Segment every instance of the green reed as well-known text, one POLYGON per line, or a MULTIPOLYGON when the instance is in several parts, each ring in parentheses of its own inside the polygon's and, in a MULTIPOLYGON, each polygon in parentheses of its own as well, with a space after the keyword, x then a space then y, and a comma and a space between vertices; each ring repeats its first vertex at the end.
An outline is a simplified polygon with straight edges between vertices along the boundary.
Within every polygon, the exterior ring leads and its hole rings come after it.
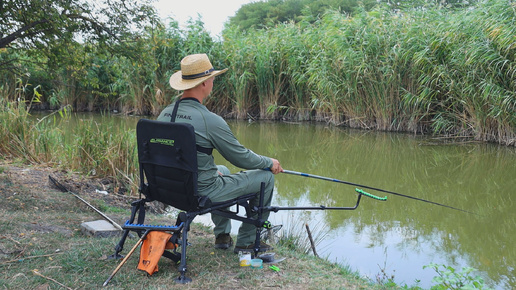
POLYGON ((70 125, 65 111, 58 111, 62 114, 55 113, 40 119, 35 118, 28 113, 25 104, 21 103, 10 102, 3 105, 0 114, 0 151, 3 156, 31 164, 45 164, 79 172, 83 174, 91 176, 110 177, 117 181, 119 185, 136 193, 137 184, 135 184, 138 164, 137 160, 135 132, 134 128, 129 129, 109 121, 102 123, 88 119, 80 119, 68 135, 60 128, 70 125))
POLYGON ((125 177, 134 175, 133 171, 137 164, 136 156, 135 135, 135 131, 130 129, 126 129, 121 126, 113 126, 109 123, 102 123, 92 120, 80 120, 69 141, 64 148, 64 154, 67 158, 69 164, 82 172, 92 175, 119 177, 125 177))
POLYGON ((237 32, 231 30, 222 47, 232 56, 227 65, 236 72, 225 80, 224 87, 238 79, 239 97, 234 103, 238 111, 237 117, 246 117, 245 112, 259 112, 260 118, 277 118, 279 114, 270 114, 273 108, 282 108, 279 118, 310 119, 361 128, 470 137, 480 140, 515 145, 516 103, 514 76, 516 72, 514 61, 515 5, 499 1, 490 1, 468 10, 450 10, 432 7, 395 13, 381 7, 369 12, 363 11, 352 18, 337 12, 329 12, 313 24, 301 22, 296 24, 288 23, 264 30, 252 31, 234 36, 237 32), (292 115, 296 111, 300 116, 292 115))
POLYGON ((417 33, 424 32, 426 38, 421 38, 412 50, 409 60, 417 71, 418 88, 415 93, 407 94, 407 102, 417 108, 421 113, 421 118, 427 118, 434 133, 453 134, 463 136, 472 136, 479 140, 490 141, 496 140, 505 144, 514 144, 516 135, 514 130, 516 101, 514 77, 512 77, 516 71, 514 64, 514 47, 506 46, 508 39, 514 40, 514 25, 510 25, 514 18, 514 5, 491 2, 490 5, 482 6, 475 10, 452 14, 435 11, 421 13, 432 25, 433 29, 422 27, 417 33), (499 44, 493 40, 500 40, 499 44))

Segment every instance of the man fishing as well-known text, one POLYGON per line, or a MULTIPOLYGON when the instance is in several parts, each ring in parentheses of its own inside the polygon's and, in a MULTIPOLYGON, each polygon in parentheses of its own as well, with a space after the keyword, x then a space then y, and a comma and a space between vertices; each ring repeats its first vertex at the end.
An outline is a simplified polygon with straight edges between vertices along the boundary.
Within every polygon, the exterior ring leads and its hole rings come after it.
MULTIPOLYGON (((212 91, 215 77, 227 71, 227 68, 222 70, 215 70, 206 54, 193 54, 181 59, 181 70, 173 74, 170 79, 170 84, 173 89, 184 92, 179 100, 162 111, 157 120, 167 122, 183 122, 191 124, 195 129, 197 149, 198 169, 198 193, 203 196, 207 196, 212 202, 219 202, 228 200, 251 193, 258 193, 262 182, 265 182, 264 206, 270 206, 274 187, 274 175, 284 171, 279 161, 275 159, 257 154, 240 144, 223 118, 210 111, 203 105, 203 101, 209 96, 212 91), (212 152, 213 148, 217 150, 222 156, 232 164, 247 171, 231 174, 227 167, 215 164, 212 152), (175 120, 171 120, 173 109, 178 106, 175 120)), ((215 237, 215 248, 227 250, 233 243, 230 233, 231 229, 230 219, 212 214, 212 220, 215 225, 214 231, 215 237)), ((253 251, 256 228, 253 224, 242 223, 239 229, 234 251, 253 251)), ((273 248, 261 241, 260 251, 267 251, 273 248)), ((258 206, 259 200, 258 196, 251 200, 251 206, 258 206)), ((263 212, 263 219, 267 220, 270 212, 263 212)))

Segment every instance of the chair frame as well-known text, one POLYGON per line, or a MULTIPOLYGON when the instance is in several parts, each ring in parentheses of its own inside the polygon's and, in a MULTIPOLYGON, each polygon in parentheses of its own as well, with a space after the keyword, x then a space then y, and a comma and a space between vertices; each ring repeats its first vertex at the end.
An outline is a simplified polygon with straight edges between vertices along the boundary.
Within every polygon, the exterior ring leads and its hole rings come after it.
MULTIPOLYGON (((139 189, 140 199, 132 203, 131 216, 122 227, 124 231, 122 236, 115 248, 115 252, 111 257, 120 258, 125 241, 131 231, 136 232, 140 237, 145 233, 152 230, 173 232, 171 242, 181 246, 181 254, 177 253, 175 249, 173 253, 165 251, 163 255, 179 263, 178 267, 179 277, 174 281, 181 284, 192 282, 191 278, 186 276, 187 268, 186 255, 188 244, 188 232, 195 217, 208 213, 215 214, 235 220, 256 225, 256 237, 254 247, 255 256, 260 250, 260 239, 261 229, 271 227, 270 222, 262 219, 263 213, 266 209, 263 205, 265 185, 262 181, 260 192, 243 195, 237 198, 222 202, 213 203, 207 198, 197 194, 197 162, 195 142, 195 135, 192 125, 184 123, 164 122, 142 119, 137 124, 138 155, 140 176, 140 185, 139 189), (161 194, 162 188, 152 183, 159 179, 152 176, 155 168, 168 170, 171 165, 161 160, 169 153, 175 155, 175 161, 170 161, 174 166, 181 167, 172 169, 190 173, 187 179, 190 188, 186 189, 192 195, 177 201, 173 196, 161 194), (181 210, 177 217, 175 225, 145 225, 145 204, 152 201, 159 201, 165 204, 181 210), (146 159, 143 155, 155 149, 161 157, 156 158, 152 156, 146 159), (250 200, 259 196, 259 206, 250 206, 250 200), (158 136, 148 132, 154 128, 158 128, 158 136), (164 144, 151 144, 150 137, 164 144), (240 207, 245 208, 245 217, 240 214, 240 207), (183 155, 193 160, 185 160, 191 164, 184 164, 184 156, 178 156, 183 155), (236 210, 228 210, 228 208, 236 204, 236 210)), ((183 193, 182 189, 177 191, 183 193)))

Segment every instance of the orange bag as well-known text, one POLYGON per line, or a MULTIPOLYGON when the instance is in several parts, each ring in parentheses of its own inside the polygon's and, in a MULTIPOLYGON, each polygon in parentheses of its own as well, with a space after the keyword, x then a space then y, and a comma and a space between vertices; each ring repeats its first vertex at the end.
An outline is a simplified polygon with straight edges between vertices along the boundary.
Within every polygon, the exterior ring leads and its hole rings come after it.
POLYGON ((166 232, 158 231, 150 231, 147 235, 141 247, 140 254, 140 258, 138 266, 138 269, 145 271, 150 275, 151 275, 158 271, 158 262, 163 253, 165 249, 174 249, 178 246, 169 241, 172 236, 172 234, 166 232))

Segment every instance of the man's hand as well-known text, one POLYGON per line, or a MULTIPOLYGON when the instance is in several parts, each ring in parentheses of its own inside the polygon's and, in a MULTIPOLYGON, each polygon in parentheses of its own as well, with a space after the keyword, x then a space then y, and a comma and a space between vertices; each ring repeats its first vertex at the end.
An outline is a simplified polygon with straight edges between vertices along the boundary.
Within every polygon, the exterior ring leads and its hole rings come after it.
POLYGON ((270 159, 273 161, 273 166, 270 168, 272 173, 275 174, 279 174, 277 173, 283 172, 283 168, 281 166, 279 161, 273 158, 270 159))

